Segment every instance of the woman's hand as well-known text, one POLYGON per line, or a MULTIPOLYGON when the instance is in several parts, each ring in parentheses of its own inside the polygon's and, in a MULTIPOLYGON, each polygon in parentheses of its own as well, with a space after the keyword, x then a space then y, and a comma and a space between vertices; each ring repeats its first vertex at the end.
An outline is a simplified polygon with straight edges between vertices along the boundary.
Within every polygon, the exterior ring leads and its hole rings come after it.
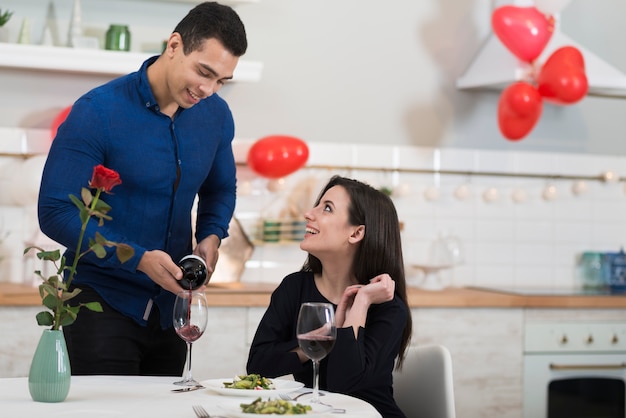
POLYGON ((343 314, 341 327, 346 327, 351 326, 354 332, 355 338, 358 337, 358 331, 359 327, 365 327, 369 305, 383 303, 393 299, 395 291, 395 283, 388 274, 382 274, 371 279, 369 284, 364 286, 351 286, 347 288, 337 309, 336 318, 338 328, 340 326, 337 317, 343 314), (347 290, 354 287, 356 290, 355 294, 348 298, 355 290, 347 290))
POLYGON ((343 327, 343 324, 348 313, 354 301, 354 299, 358 291, 363 285, 353 285, 347 287, 344 292, 335 312, 335 316, 336 326, 339 328, 343 327))
POLYGON ((387 302, 393 299, 395 292, 395 281, 386 273, 377 276, 370 280, 370 283, 362 288, 359 292, 358 297, 366 298, 368 305, 387 302))

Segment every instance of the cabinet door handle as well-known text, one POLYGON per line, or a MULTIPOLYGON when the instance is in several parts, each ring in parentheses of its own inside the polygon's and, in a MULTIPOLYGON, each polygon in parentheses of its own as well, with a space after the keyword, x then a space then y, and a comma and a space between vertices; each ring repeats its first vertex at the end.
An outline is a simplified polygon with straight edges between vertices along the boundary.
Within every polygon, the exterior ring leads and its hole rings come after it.
POLYGON ((560 364, 550 363, 549 368, 552 370, 603 370, 622 369, 626 369, 626 363, 614 364, 560 364))

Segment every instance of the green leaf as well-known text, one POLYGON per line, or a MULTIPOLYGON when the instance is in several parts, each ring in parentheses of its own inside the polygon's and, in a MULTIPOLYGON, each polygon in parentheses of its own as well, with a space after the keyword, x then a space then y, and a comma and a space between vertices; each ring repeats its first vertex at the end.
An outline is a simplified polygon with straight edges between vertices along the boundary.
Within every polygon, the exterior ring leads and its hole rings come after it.
POLYGON ((103 236, 98 232, 96 232, 95 235, 95 242, 102 245, 107 245, 107 241, 108 242, 104 236, 103 236))
POLYGON ((53 321, 54 319, 51 313, 47 311, 42 311, 42 312, 37 313, 36 318, 38 325, 43 326, 52 326, 54 322, 53 321))
POLYGON ((60 267, 58 273, 60 274, 62 272, 66 265, 66 258, 64 255, 61 259, 60 267))
POLYGON ((35 249, 41 252, 46 251, 42 248, 37 246, 28 246, 30 247, 26 247, 23 252, 23 255, 27 254, 30 250, 35 249))
MULTIPOLYGON (((84 187, 81 190, 81 196, 83 203, 84 201, 85 206, 89 206, 91 203, 93 199, 93 196, 90 190, 84 187)), ((80 206, 79 209, 81 209, 80 206)))
POLYGON ((57 325, 61 326, 65 326, 70 325, 75 322, 77 316, 80 309, 80 305, 73 307, 67 306, 64 312, 60 317, 59 324, 57 325))
POLYGON ((48 282, 43 282, 39 287, 40 292, 40 296, 43 298, 46 294, 52 295, 52 296, 56 297, 56 294, 57 290, 56 286, 52 285, 48 282))
POLYGON ((107 256, 106 250, 102 245, 98 244, 95 244, 91 246, 91 249, 95 254, 98 258, 103 258, 107 256))
POLYGON ((54 261, 52 262, 58 261, 61 257, 61 255, 60 250, 56 249, 58 250, 48 251, 40 251, 37 255, 38 259, 48 261, 54 261))
POLYGON ((64 302, 69 300, 78 295, 82 290, 78 288, 76 288, 69 292, 67 291, 63 293, 62 298, 62 299, 64 302))
POLYGON ((92 311, 97 312, 103 312, 103 309, 100 303, 98 302, 91 302, 81 305, 92 311))
POLYGON ((50 309, 54 311, 56 309, 57 305, 57 299, 56 295, 48 294, 42 300, 43 305, 50 309))
POLYGON ((60 280, 59 276, 53 275, 55 276, 50 276, 47 281, 48 284, 55 289, 55 290, 59 288, 59 283, 63 282, 60 280))
POLYGON ((121 263, 124 263, 129 260, 134 256, 134 249, 130 245, 121 243, 116 245, 116 254, 121 263))
MULTIPOLYGON (((70 199, 74 204, 81 212, 86 209, 85 204, 79 199, 75 196, 71 194, 69 196, 70 199)), ((82 195, 82 190, 81 193, 82 195)))
POLYGON ((103 215, 107 214, 107 213, 113 208, 104 201, 100 199, 101 200, 98 200, 94 209, 95 211, 99 212, 103 215))

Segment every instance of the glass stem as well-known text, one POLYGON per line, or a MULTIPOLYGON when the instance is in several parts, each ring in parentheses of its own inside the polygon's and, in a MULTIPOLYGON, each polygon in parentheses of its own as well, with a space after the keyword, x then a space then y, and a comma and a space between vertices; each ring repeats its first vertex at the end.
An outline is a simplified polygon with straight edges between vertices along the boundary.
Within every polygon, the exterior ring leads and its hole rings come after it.
POLYGON ((318 403, 319 401, 319 361, 315 360, 312 361, 313 365, 313 393, 310 402, 314 403, 318 403))
POLYGON ((192 378, 191 367, 191 356, 192 344, 191 342, 187 342, 187 356, 186 360, 187 366, 187 370, 185 378, 182 380, 186 381, 190 381, 194 378, 192 378))

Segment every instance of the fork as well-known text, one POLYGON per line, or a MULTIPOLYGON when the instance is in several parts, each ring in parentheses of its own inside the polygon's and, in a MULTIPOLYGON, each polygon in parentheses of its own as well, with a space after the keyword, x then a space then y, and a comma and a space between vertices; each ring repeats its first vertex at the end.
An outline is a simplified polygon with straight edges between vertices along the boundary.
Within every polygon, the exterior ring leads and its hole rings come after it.
MULTIPOLYGON (((280 399, 288 401, 294 401, 296 400, 300 397, 307 394, 309 394, 312 392, 303 392, 294 397, 292 397, 287 393, 279 393, 278 395, 280 399)), ((326 404, 320 401, 319 404, 322 405, 332 408, 331 414, 332 413, 345 413, 346 411, 345 409, 339 408, 334 408, 332 405, 326 404)), ((320 392, 319 396, 324 396, 324 394, 320 392)))
MULTIPOLYGON (((282 400, 291 401, 295 401, 300 397, 304 395, 310 394, 313 392, 304 392, 300 393, 297 395, 292 397, 292 396, 287 393, 280 392, 278 395, 282 400)), ((323 392, 318 395, 323 396, 324 396, 323 392)))
POLYGON ((211 415, 201 406, 199 405, 195 405, 191 407, 198 418, 225 418, 221 416, 211 415))

